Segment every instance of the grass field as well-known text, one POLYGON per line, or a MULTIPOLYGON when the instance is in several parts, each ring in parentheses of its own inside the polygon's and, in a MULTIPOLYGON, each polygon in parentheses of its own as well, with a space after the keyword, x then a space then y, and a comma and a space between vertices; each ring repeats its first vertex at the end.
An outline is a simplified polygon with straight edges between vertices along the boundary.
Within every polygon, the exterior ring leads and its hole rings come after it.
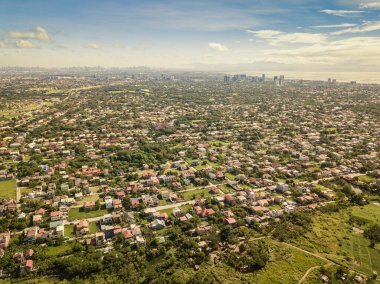
POLYGON ((17 180, 14 179, 10 180, 0 181, 0 199, 9 198, 16 199, 16 181, 17 180))
POLYGON ((95 194, 93 195, 84 196, 82 200, 77 201, 77 205, 82 205, 86 202, 93 201, 97 201, 99 199, 99 195, 95 194))
POLYGON ((62 254, 66 252, 71 253, 71 245, 68 243, 63 243, 62 245, 58 246, 50 246, 46 248, 46 254, 49 256, 56 256, 62 254))
MULTIPOLYGON (((65 224, 65 237, 76 237, 75 231, 74 228, 75 226, 71 224, 67 224, 66 226, 65 224)), ((89 233, 91 234, 95 233, 100 230, 99 229, 97 225, 97 222, 89 222, 89 233)))
POLYGON ((203 279, 197 279, 206 283, 257 283, 261 284, 284 283, 298 283, 308 269, 315 266, 325 265, 326 262, 296 249, 290 248, 283 244, 276 241, 269 241, 270 259, 265 268, 256 272, 248 273, 241 273, 237 271, 229 266, 222 263, 212 266, 211 265, 203 266, 198 273, 204 275, 203 279))
MULTIPOLYGON (((178 207, 181 209, 182 209, 183 212, 187 212, 192 206, 193 205, 183 205, 178 207)), ((174 208, 167 208, 169 209, 160 210, 159 212, 163 213, 167 213, 168 215, 172 214, 174 208)))
POLYGON ((86 211, 81 211, 81 208, 71 208, 69 212, 69 220, 84 219, 90 218, 97 217, 104 215, 108 213, 108 210, 106 209, 101 209, 92 211, 84 212, 86 211))
POLYGON ((358 217, 365 219, 370 222, 379 222, 380 220, 380 205, 377 205, 372 203, 364 206, 356 206, 352 208, 352 215, 358 217))
POLYGON ((66 224, 64 230, 65 228, 65 233, 64 231, 65 237, 76 237, 75 233, 74 232, 74 225, 70 224, 66 224))
POLYGON ((20 187, 21 196, 22 195, 27 195, 32 192, 33 192, 33 189, 28 187, 20 187))
POLYGON ((193 200, 194 198, 193 198, 195 195, 195 198, 201 198, 210 196, 209 189, 205 188, 206 189, 197 189, 189 191, 183 192, 182 194, 185 201, 193 200))
POLYGON ((358 180, 363 182, 366 183, 372 183, 376 182, 376 179, 372 177, 365 175, 361 176, 360 177, 359 175, 358 180))
MULTIPOLYGON (((293 243, 295 245, 309 251, 317 253, 331 260, 347 267, 353 270, 369 275, 374 271, 380 271, 380 250, 369 247, 369 242, 363 235, 352 230, 352 226, 348 223, 349 217, 349 211, 342 211, 338 213, 324 214, 320 213, 314 214, 312 230, 298 240, 293 243)), ((361 209, 358 207, 353 207, 353 215, 361 217, 370 220, 374 220, 372 208, 378 213, 379 208, 374 208, 375 205, 370 204, 361 209)))
POLYGON ((232 187, 226 184, 221 184, 223 185, 218 185, 218 188, 225 194, 234 193, 235 191, 232 187))
POLYGON ((274 241, 270 241, 271 259, 265 268, 259 271, 255 276, 255 280, 254 282, 266 284, 275 283, 298 283, 298 282, 309 268, 326 264, 327 262, 318 258, 296 249, 285 246, 281 243, 274 241))
POLYGON ((100 230, 97 225, 97 222, 89 222, 89 233, 92 234, 98 232, 96 231, 100 231, 100 230))
POLYGON ((370 242, 366 239, 360 234, 352 235, 351 241, 352 239, 352 249, 354 257, 352 267, 353 268, 368 275, 372 274, 372 271, 379 271, 380 257, 380 253, 379 251, 369 247, 370 242))
POLYGON ((230 173, 226 173, 225 176, 230 180, 235 180, 236 178, 236 176, 230 173))

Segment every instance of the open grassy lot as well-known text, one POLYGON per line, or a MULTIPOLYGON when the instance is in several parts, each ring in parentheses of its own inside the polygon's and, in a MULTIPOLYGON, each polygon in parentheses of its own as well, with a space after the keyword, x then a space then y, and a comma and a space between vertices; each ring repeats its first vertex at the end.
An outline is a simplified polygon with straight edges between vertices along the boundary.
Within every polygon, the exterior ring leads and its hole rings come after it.
POLYGON ((9 198, 16 199, 16 181, 17 180, 14 179, 10 180, 0 181, 0 199, 9 198))
POLYGON ((100 188, 99 186, 95 186, 93 187, 89 187, 89 189, 90 189, 92 193, 97 193, 100 188))
POLYGON ((210 144, 215 147, 219 147, 231 145, 230 144, 229 142, 225 142, 220 140, 213 140, 208 142, 210 143, 210 144))
POLYGON ((358 180, 365 183, 372 183, 376 182, 376 179, 372 177, 365 175, 361 176, 360 177, 359 175, 358 180))
POLYGON ((77 205, 82 205, 86 202, 93 201, 97 201, 99 199, 99 195, 95 194, 93 195, 84 196, 82 200, 77 201, 77 205))
POLYGON ((241 273, 237 271, 229 266, 222 263, 212 266, 211 265, 203 266, 199 272, 202 275, 204 275, 203 279, 197 279, 203 283, 257 283, 261 284, 284 283, 298 283, 308 269, 315 266, 325 265, 327 261, 325 261, 293 248, 288 247, 281 243, 274 241, 270 241, 269 244, 270 256, 270 260, 265 268, 256 272, 248 273, 241 273))
POLYGON ((232 187, 227 184, 220 184, 222 185, 218 185, 218 188, 225 194, 234 193, 235 191, 232 187))
POLYGON ((21 196, 22 195, 27 195, 32 192, 33 192, 33 189, 28 187, 20 187, 21 196))
POLYGON ((189 191, 183 192, 182 194, 185 201, 192 200, 196 198, 207 197, 211 195, 209 192, 209 189, 205 188, 206 189, 197 189, 189 191))
POLYGON ((80 211, 83 209, 79 208, 71 208, 69 212, 69 220, 84 219, 96 217, 98 217, 106 214, 109 213, 107 209, 102 209, 91 211, 86 212, 84 211, 80 211))
MULTIPOLYGON (((369 247, 370 242, 360 233, 354 231, 348 222, 349 218, 349 210, 341 210, 341 212, 326 214, 318 213, 314 214, 312 230, 298 240, 294 242, 296 246, 312 252, 314 252, 344 266, 356 271, 369 275, 374 271, 380 271, 379 262, 380 264, 380 249, 369 247)), ((374 218, 367 216, 372 216, 371 208, 377 205, 367 205, 365 210, 361 212, 360 217, 368 219, 374 218)), ((354 207, 352 211, 359 210, 359 207, 354 207)))
POLYGON ((62 245, 56 246, 50 246, 46 248, 46 254, 50 256, 57 256, 61 254, 65 254, 67 251, 67 253, 71 253, 71 245, 68 243, 63 243, 62 245))
POLYGON ((64 237, 76 237, 74 230, 74 225, 70 224, 66 224, 64 229, 65 229, 64 235, 66 236, 64 237))
MULTIPOLYGON (((175 207, 171 208, 165 209, 158 211, 162 213, 167 213, 168 215, 172 214, 173 210, 175 207)), ((178 207, 181 209, 182 209, 183 212, 187 212, 192 206, 193 205, 183 205, 178 207)))
POLYGON ((352 215, 358 217, 365 219, 370 222, 380 222, 380 204, 378 205, 377 205, 373 203, 363 206, 356 206, 352 208, 352 215))
POLYGON ((97 225, 97 222, 89 222, 89 233, 92 234, 97 232, 101 230, 100 229, 97 225))
POLYGON ((235 180, 236 178, 236 176, 230 173, 226 173, 225 176, 230 180, 235 180))
MULTIPOLYGON (((65 225, 65 237, 76 237, 74 225, 70 224, 66 224, 68 225, 65 225)), ((92 234, 97 232, 101 230, 100 229, 97 225, 97 222, 89 222, 89 233, 92 234)))
POLYGON ((270 261, 265 268, 259 271, 255 276, 255 283, 298 283, 298 282, 309 268, 316 266, 325 265, 327 262, 316 257, 310 255, 297 249, 285 246, 281 243, 274 241, 270 241, 270 261))
POLYGON ((353 259, 352 268, 353 268, 366 274, 369 275, 371 274, 373 270, 378 271, 378 263, 380 258, 379 255, 379 251, 369 248, 369 241, 360 234, 356 234, 351 237, 352 245, 353 259), (372 257, 374 257, 374 263, 372 263, 372 257), (372 256, 370 255, 372 251, 372 256))

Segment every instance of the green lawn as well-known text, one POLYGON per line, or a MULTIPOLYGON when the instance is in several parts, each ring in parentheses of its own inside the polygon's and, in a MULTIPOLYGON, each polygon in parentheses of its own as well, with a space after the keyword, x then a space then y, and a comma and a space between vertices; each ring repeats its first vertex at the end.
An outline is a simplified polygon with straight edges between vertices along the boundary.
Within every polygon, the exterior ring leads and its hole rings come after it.
MULTIPOLYGON (((165 209, 158 211, 162 213, 167 213, 168 215, 172 214, 173 210, 176 207, 172 207, 174 208, 165 209)), ((183 212, 187 212, 191 207, 192 209, 192 205, 183 205, 178 207, 181 209, 182 209, 183 212)))
POLYGON ((65 237, 76 237, 74 230, 74 225, 69 224, 65 225, 65 229, 64 227, 65 230, 64 235, 65 233, 65 237))
POLYGON ((167 200, 163 199, 164 200, 160 200, 159 205, 162 206, 169 204, 169 202, 167 200))
POLYGON ((99 229, 97 225, 97 222, 89 222, 89 233, 91 234, 95 233, 99 231, 99 229))
POLYGON ((236 176, 230 173, 226 173, 225 175, 228 179, 233 180, 237 179, 236 178, 236 176))
POLYGON ((352 215, 358 217, 365 219, 370 222, 379 222, 380 220, 380 205, 377 205, 372 203, 364 206, 356 206, 352 208, 352 215))
POLYGON ((83 209, 79 208, 71 208, 69 212, 69 220, 84 219, 96 217, 98 217, 106 214, 109 213, 107 209, 102 209, 91 211, 86 212, 84 211, 80 211, 83 209))
POLYGON ((99 195, 95 194, 93 195, 84 196, 83 199, 78 201, 77 204, 79 205, 83 205, 85 202, 96 201, 99 199, 99 195))
POLYGON ((17 187, 15 178, 11 180, 0 181, 0 199, 9 198, 16 199, 16 187, 17 187))
POLYGON ((33 192, 33 189, 28 187, 20 187, 21 196, 22 195, 27 195, 32 192, 33 192))
POLYGON ((210 143, 210 144, 215 147, 227 146, 231 143, 227 142, 226 142, 218 140, 213 140, 208 142, 210 143))
POLYGON ((363 182, 366 183, 372 183, 376 182, 376 179, 372 177, 365 175, 361 176, 360 177, 359 175, 358 180, 363 182))
POLYGON ((193 198, 195 194, 195 198, 207 197, 211 195, 209 192, 209 189, 194 189, 196 190, 187 191, 182 193, 183 197, 186 201, 193 200, 193 198))
MULTIPOLYGON (((74 228, 75 226, 70 224, 66 224, 68 225, 65 225, 65 236, 68 237, 76 237, 75 231, 74 228)), ((97 222, 89 222, 89 233, 91 234, 95 233, 99 231, 99 229, 97 225, 97 222)))
POLYGON ((225 194, 234 193, 235 191, 232 187, 226 184, 221 184, 223 185, 218 185, 218 188, 225 194))
POLYGON ((71 253, 71 245, 68 243, 63 243, 62 245, 58 246, 50 246, 46 248, 46 254, 49 256, 57 256, 66 252, 71 253))

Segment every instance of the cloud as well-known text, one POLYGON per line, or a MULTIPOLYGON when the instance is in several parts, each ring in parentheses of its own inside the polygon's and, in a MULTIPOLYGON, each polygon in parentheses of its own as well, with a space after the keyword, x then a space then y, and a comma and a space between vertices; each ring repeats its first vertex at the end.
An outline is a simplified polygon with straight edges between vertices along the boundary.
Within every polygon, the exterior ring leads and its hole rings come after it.
POLYGON ((99 45, 96 43, 89 43, 84 47, 88 48, 93 49, 99 49, 99 45))
POLYGON ((34 32, 18 32, 12 31, 8 33, 8 35, 10 38, 17 39, 33 39, 35 36, 34 32))
POLYGON ((355 27, 341 30, 339 31, 333 32, 330 34, 335 35, 340 35, 350 33, 360 33, 369 32, 373 31, 380 30, 380 21, 375 21, 373 22, 366 22, 364 23, 360 26, 355 27))
POLYGON ((256 38, 267 40, 270 44, 275 45, 282 43, 293 43, 308 44, 312 44, 322 42, 326 40, 326 36, 322 34, 316 33, 287 33, 279 31, 273 30, 258 30, 260 31, 247 30, 248 33, 255 35, 256 38))
POLYGON ((213 50, 221 52, 225 51, 229 51, 228 50, 227 46, 223 45, 219 43, 216 43, 212 42, 208 44, 208 47, 213 50))
POLYGON ((380 1, 378 2, 372 2, 366 3, 362 3, 358 6, 362 9, 380 9, 380 1))
POLYGON ((50 41, 50 38, 47 31, 43 27, 39 26, 35 29, 35 36, 38 40, 48 42, 50 41))
POLYGON ((38 26, 32 31, 24 32, 12 31, 8 32, 8 37, 15 39, 20 39, 24 40, 29 39, 36 39, 40 41, 49 42, 50 42, 50 38, 48 33, 47 30, 40 26, 38 26))
POLYGON ((344 23, 342 24, 325 25, 313 26, 311 27, 313 28, 343 28, 352 27, 356 26, 356 24, 344 23))
POLYGON ((18 48, 26 48, 24 49, 33 48, 37 48, 37 46, 33 43, 27 40, 20 40, 15 42, 15 46, 18 48))
POLYGON ((353 16, 357 16, 364 12, 363 11, 349 10, 321 10, 320 12, 331 15, 345 17, 353 16))
POLYGON ((354 37, 336 41, 328 42, 322 44, 318 44, 297 48, 279 50, 278 48, 266 51, 264 57, 273 62, 289 64, 307 64, 330 65, 341 65, 349 62, 354 65, 354 64, 365 65, 365 64, 372 65, 377 62, 380 62, 380 53, 377 51, 380 50, 380 38, 376 37, 354 37))

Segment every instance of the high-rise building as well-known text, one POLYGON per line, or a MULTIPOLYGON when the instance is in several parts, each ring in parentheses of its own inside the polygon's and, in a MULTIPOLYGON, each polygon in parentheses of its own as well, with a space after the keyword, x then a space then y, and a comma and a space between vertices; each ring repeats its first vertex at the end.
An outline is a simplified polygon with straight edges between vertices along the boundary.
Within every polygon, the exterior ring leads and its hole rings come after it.
POLYGON ((279 81, 279 85, 282 86, 284 85, 285 79, 284 75, 280 75, 279 81))
POLYGON ((266 78, 265 74, 262 74, 262 82, 265 82, 265 76, 266 78))
POLYGON ((279 80, 278 76, 274 76, 274 85, 277 86, 279 85, 279 80))

